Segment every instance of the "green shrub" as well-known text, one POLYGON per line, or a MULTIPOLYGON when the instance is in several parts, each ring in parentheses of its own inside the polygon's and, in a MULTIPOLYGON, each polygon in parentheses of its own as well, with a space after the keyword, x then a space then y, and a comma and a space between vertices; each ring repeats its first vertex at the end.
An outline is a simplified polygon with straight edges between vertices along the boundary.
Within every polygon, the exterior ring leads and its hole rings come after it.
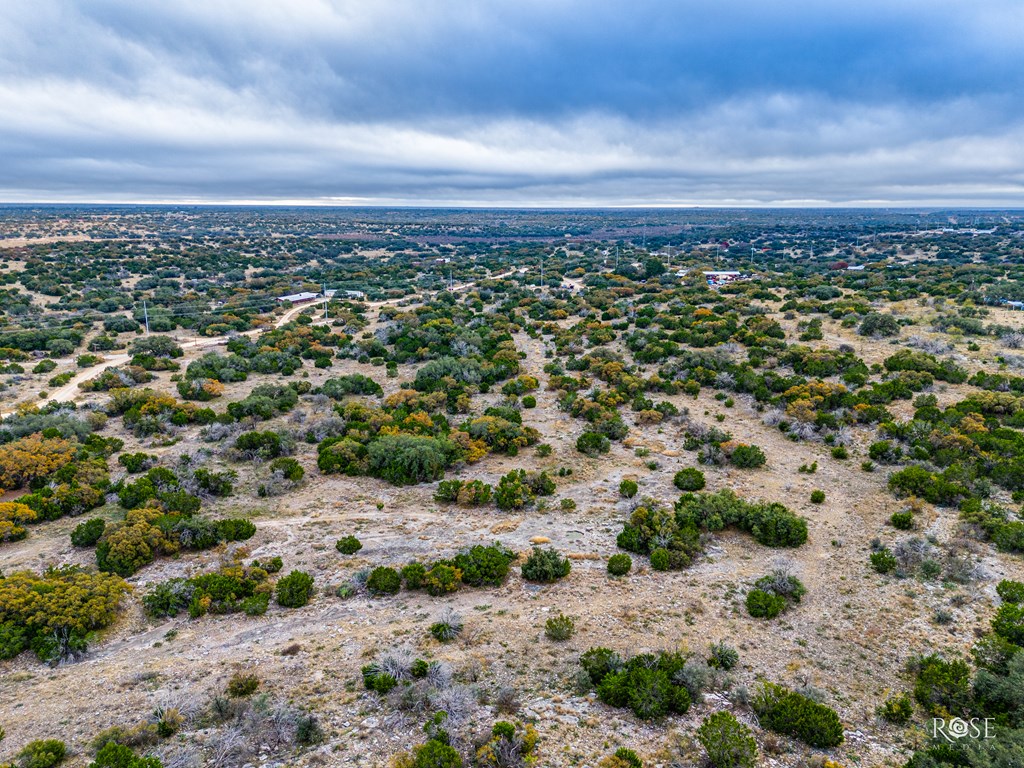
MULTIPOLYGON (((269 606, 270 593, 267 583, 267 571, 257 564, 248 568, 229 567, 219 571, 200 574, 189 579, 175 578, 153 585, 143 597, 142 601, 147 614, 156 617, 175 616, 186 610, 195 619, 207 613, 225 614, 243 611, 250 615, 263 615, 269 606)), ((274 566, 273 560, 266 565, 274 566)))
POLYGON ((992 621, 992 628, 996 635, 1018 646, 1024 646, 1024 603, 1016 603, 1006 602, 1001 605, 992 621))
POLYGON ((507 578, 510 569, 510 565, 516 558, 515 553, 498 544, 490 546, 476 545, 469 549, 456 555, 453 566, 461 572, 461 582, 473 587, 489 586, 501 586, 507 578))
POLYGON ((832 457, 838 460, 844 460, 849 458, 849 454, 847 448, 843 446, 836 446, 831 449, 831 453, 832 457))
POLYGON ((412 590, 417 590, 424 587, 426 572, 426 568, 423 564, 416 562, 412 562, 402 568, 401 573, 401 578, 405 583, 407 589, 412 590))
POLYGON ((699 491, 705 488, 706 482, 704 473, 698 469, 690 467, 677 471, 673 478, 673 482, 676 488, 685 492, 692 492, 699 491))
POLYGON ((304 476, 304 469, 300 463, 295 459, 290 457, 280 457, 275 459, 270 463, 269 468, 271 472, 279 472, 287 480, 291 482, 298 482, 302 480, 304 476))
POLYGON ((0 579, 0 646, 2 654, 9 657, 29 647, 44 661, 56 662, 85 650, 88 634, 113 624, 123 597, 130 589, 120 577, 101 573, 90 573, 78 567, 49 568, 41 575, 26 571, 10 572, 0 579))
POLYGON ((254 693, 260 687, 260 680, 257 674, 243 673, 239 672, 232 675, 227 685, 226 690, 227 695, 234 698, 245 697, 254 693))
POLYGON ((536 398, 532 395, 527 395, 522 398, 522 402, 523 408, 527 409, 531 409, 536 407, 537 403, 536 398))
POLYGON ((147 470, 157 463, 158 460, 156 456, 140 452, 134 453, 123 453, 118 456, 118 463, 122 465, 129 473, 136 474, 147 470))
POLYGON ((624 479, 619 483, 619 492, 622 497, 627 498, 633 498, 637 493, 639 489, 638 485, 634 480, 624 479))
POLYGON ((787 610, 792 604, 799 603, 807 590, 800 580, 783 569, 776 569, 769 574, 758 579, 754 585, 754 589, 764 591, 781 597, 787 602, 783 610, 787 610))
POLYGON ((341 400, 350 395, 383 395, 383 388, 370 377, 358 373, 325 380, 319 391, 334 400, 341 400))
POLYGON ((66 755, 66 747, 63 741, 51 739, 31 741, 16 755, 19 768, 52 768, 62 762, 66 755))
POLYGON ((249 458, 272 459, 279 457, 283 449, 283 443, 280 435, 273 431, 252 431, 241 434, 236 438, 234 448, 249 458))
POLYGON ((381 694, 386 694, 398 685, 398 681, 394 676, 379 669, 375 664, 363 666, 361 671, 364 684, 367 690, 375 691, 381 694))
POLYGON ((439 480, 444 474, 445 469, 455 457, 455 448, 449 441, 433 437, 404 434, 380 436, 367 446, 367 457, 369 473, 394 485, 408 485, 439 480))
POLYGON ((757 760, 757 745, 750 728, 739 722, 730 712, 720 711, 706 717, 697 731, 697 739, 707 752, 709 761, 713 768, 754 768, 757 760))
POLYGON ((828 707, 779 685, 765 682, 752 702, 753 708, 759 718, 761 726, 777 733, 794 737, 813 747, 826 748, 837 746, 844 741, 842 724, 836 712, 828 707))
MULTIPOLYGON (((301 746, 311 746, 323 743, 325 739, 325 735, 317 717, 311 713, 303 713, 297 717, 295 724, 295 742, 301 746)), ((328 366, 319 366, 320 361, 328 358, 318 358, 317 363, 319 367, 329 367, 329 359, 328 366)))
POLYGON ((284 607, 296 608, 307 605, 313 593, 314 578, 303 571, 293 570, 285 577, 279 579, 275 587, 275 595, 277 603, 284 607))
POLYGON ((728 671, 735 667, 739 659, 739 655, 736 649, 724 642, 711 644, 709 657, 707 660, 708 665, 714 668, 728 671))
POLYGON ((1017 581, 1003 579, 998 583, 996 590, 998 595, 1005 603, 1024 603, 1024 583, 1017 581))
POLYGON ((106 527, 106 522, 101 518, 93 518, 76 526, 70 536, 71 541, 74 546, 81 547, 85 547, 94 546, 99 540, 103 534, 106 527))
POLYGON ((761 618, 774 618, 784 611, 787 605, 784 597, 762 589, 752 589, 746 595, 746 605, 748 612, 752 617, 761 618))
POLYGON ((732 452, 729 457, 730 462, 737 468, 756 468, 765 464, 767 459, 762 449, 755 445, 738 445, 732 452))
POLYGON ((869 556, 871 566, 875 571, 881 574, 887 574, 895 571, 898 566, 898 562, 891 550, 886 547, 882 547, 869 556))
POLYGON ((681 528, 689 526, 711 531, 717 531, 729 526, 735 526, 751 533, 759 543, 773 547, 793 547, 802 545, 807 539, 807 522, 780 503, 757 502, 753 503, 743 500, 728 489, 715 493, 684 494, 675 505, 677 525, 681 528))
MULTIPOLYGON (((459 482, 459 488, 454 501, 461 505, 466 506, 476 507, 485 505, 491 502, 493 495, 493 489, 491 485, 478 479, 466 482, 459 482)), ((443 481, 440 485, 444 485, 443 481)))
POLYGON ((8 621, 0 624, 0 660, 9 659, 16 657, 28 647, 28 634, 24 628, 13 622, 8 621))
POLYGON ((458 752, 445 742, 432 739, 414 748, 412 762, 408 764, 410 768, 462 768, 463 762, 458 752))
POLYGON ((527 559, 522 565, 521 570, 523 578, 529 581, 545 583, 552 583, 568 575, 571 570, 571 564, 568 558, 563 558, 555 549, 551 548, 544 550, 535 546, 527 559))
POLYGON ((437 562, 424 575, 424 586, 428 594, 432 596, 443 596, 459 589, 462 579, 462 574, 460 570, 451 564, 443 562, 437 562))
POLYGON ((917 671, 914 687, 914 697, 926 710, 929 714, 937 717, 958 716, 967 716, 972 700, 970 668, 963 660, 948 661, 935 654, 913 660, 911 667, 917 671))
POLYGON ((460 480, 441 480, 437 485, 437 489, 434 495, 434 501, 446 504, 460 504, 467 507, 480 507, 490 502, 494 492, 494 488, 481 480, 471 480, 467 482, 460 480))
POLYGON ((525 482, 531 493, 536 496, 549 496, 555 493, 556 487, 555 483, 545 470, 541 472, 529 472, 525 474, 525 482))
POLYGON ((553 450, 551 445, 544 443, 536 446, 536 452, 539 457, 544 458, 550 456, 553 450))
POLYGON ((920 563, 919 572, 921 577, 925 579, 932 580, 936 578, 941 574, 942 568, 941 564, 936 560, 932 558, 926 558, 920 563))
POLYGON ((629 707, 640 719, 657 719, 671 712, 682 714, 688 710, 691 702, 690 694, 686 687, 677 681, 687 659, 679 654, 663 652, 655 656, 648 654, 636 656, 624 662, 613 652, 604 648, 592 648, 581 657, 580 662, 590 679, 597 687, 598 697, 605 703, 615 707, 629 707))
POLYGON ((896 318, 889 314, 884 314, 876 312, 869 312, 863 319, 858 329, 858 334, 864 336, 882 336, 887 337, 899 334, 900 326, 896 318))
POLYGON ((933 504, 944 506, 954 506, 960 499, 971 495, 966 486, 948 471, 941 474, 931 472, 923 467, 912 465, 892 474, 888 481, 888 487, 897 497, 917 496, 933 504))
POLYGON ((569 640, 575 632, 575 624, 572 618, 560 613, 558 615, 547 619, 545 626, 545 634, 548 639, 559 642, 569 640))
POLYGON ((913 714, 913 707, 911 699, 908 694, 904 693, 901 695, 887 699, 879 708, 878 713, 881 718, 891 723, 901 725, 909 722, 913 714))
POLYGON ((113 742, 108 742, 97 752, 95 761, 89 764, 88 768, 163 768, 161 760, 155 756, 141 757, 135 754, 129 746, 113 742))
POLYGON ((662 547, 652 551, 650 555, 650 561, 652 569, 656 571, 666 571, 670 569, 671 563, 671 556, 669 550, 662 547))
MULTIPOLYGON (((233 493, 233 482, 237 479, 237 475, 232 471, 211 471, 205 468, 198 468, 193 474, 193 478, 200 489, 211 495, 219 497, 227 497, 233 493)), ((283 459, 287 461, 295 461, 288 459, 283 459)))
POLYGON ((256 526, 250 521, 238 518, 230 518, 216 521, 216 528, 218 537, 225 541, 242 541, 250 539, 256 533, 256 526))
POLYGON ((909 510, 905 511, 893 513, 890 518, 890 523, 896 528, 900 530, 910 530, 913 526, 913 512, 909 510))
POLYGON ((576 445, 577 451, 591 457, 595 457, 602 454, 606 454, 610 452, 610 442, 609 438, 598 432, 586 431, 577 438, 576 445))
POLYGON ((382 566, 374 569, 367 580, 366 585, 371 595, 378 596, 397 594, 401 587, 401 577, 395 569, 390 567, 382 566))
POLYGON ((513 470, 500 478, 499 482, 494 492, 494 500, 499 509, 506 510, 520 509, 534 503, 535 495, 527 482, 527 473, 523 470, 513 470))
POLYGON ((338 540, 335 546, 337 551, 348 556, 354 554, 362 549, 362 545, 358 538, 352 535, 348 535, 338 540))
POLYGON ((242 600, 239 604, 241 610, 250 616, 259 616, 265 614, 269 606, 269 601, 270 597, 269 593, 261 592, 250 596, 242 600))
POLYGON ((580 657, 580 664, 589 677, 592 684, 597 685, 608 674, 621 668, 622 662, 618 654, 611 650, 603 647, 592 647, 580 657))
POLYGON ((810 498, 811 502, 815 504, 819 504, 824 502, 826 497, 824 492, 817 489, 811 492, 810 498))
POLYGON ((450 480, 443 480, 439 482, 438 487, 433 496, 434 500, 440 503, 453 503, 457 502, 459 494, 464 484, 461 480, 454 479, 450 480))
POLYGON ((610 556, 607 565, 607 570, 610 575, 615 576, 624 576, 630 572, 632 565, 632 561, 629 555, 622 553, 610 556))

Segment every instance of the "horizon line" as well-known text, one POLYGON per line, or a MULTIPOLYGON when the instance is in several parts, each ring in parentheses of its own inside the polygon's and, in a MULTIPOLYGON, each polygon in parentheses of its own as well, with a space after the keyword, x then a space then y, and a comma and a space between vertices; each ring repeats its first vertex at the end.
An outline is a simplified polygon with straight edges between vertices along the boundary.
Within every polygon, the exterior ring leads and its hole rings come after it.
POLYGON ((1024 205, 994 204, 987 205, 977 204, 896 203, 885 201, 862 201, 846 203, 836 203, 824 201, 787 201, 768 203, 689 202, 685 203, 577 203, 545 202, 536 204, 503 202, 489 203, 472 202, 346 201, 300 200, 172 200, 66 200, 0 201, 0 207, 30 207, 34 206, 61 207, 90 206, 99 207, 190 207, 365 209, 478 210, 703 210, 830 210, 944 211, 1024 212, 1024 205))

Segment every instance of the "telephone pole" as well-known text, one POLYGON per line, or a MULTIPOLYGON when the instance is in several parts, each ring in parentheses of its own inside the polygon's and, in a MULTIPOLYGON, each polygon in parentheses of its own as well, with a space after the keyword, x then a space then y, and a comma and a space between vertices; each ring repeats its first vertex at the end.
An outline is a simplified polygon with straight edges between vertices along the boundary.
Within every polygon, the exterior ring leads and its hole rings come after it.
POLYGON ((329 301, 326 287, 326 283, 323 283, 324 306, 324 310, 325 320, 329 319, 328 301, 329 301))
POLYGON ((148 311, 145 299, 143 302, 144 316, 146 330, 146 334, 149 335, 150 331, 148 316, 148 311))

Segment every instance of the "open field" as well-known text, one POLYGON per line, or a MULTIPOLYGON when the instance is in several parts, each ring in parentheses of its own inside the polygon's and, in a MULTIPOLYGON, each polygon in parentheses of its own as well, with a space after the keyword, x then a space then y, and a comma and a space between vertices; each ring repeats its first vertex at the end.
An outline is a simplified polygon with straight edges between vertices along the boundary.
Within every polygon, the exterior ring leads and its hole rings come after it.
MULTIPOLYGON (((1013 681, 1013 651, 1024 637, 1001 582, 1024 581, 1024 352, 1024 314, 998 302, 1024 298, 1019 219, 984 237, 896 228, 865 246, 856 237, 876 224, 852 216, 821 235, 812 216, 779 232, 767 220, 709 222, 704 213, 651 225, 648 246, 610 241, 636 223, 616 217, 566 242, 556 221, 526 216, 512 227, 524 241, 496 248, 491 233, 448 218, 324 223, 298 218, 260 223, 274 234, 218 235, 219 212, 195 241, 161 220, 130 223, 155 233, 155 252, 119 239, 51 241, 40 223, 6 222, 7 231, 42 228, 30 245, 0 251, 8 278, 0 345, 7 350, 0 413, 0 491, 39 514, 0 534, 0 672, 0 765, 36 738, 65 741, 68 766, 92 762, 98 735, 115 726, 137 731, 107 736, 169 766, 406 766, 401 755, 432 741, 423 724, 442 711, 448 740, 466 765, 623 766, 610 755, 625 746, 650 766, 700 765, 708 758, 696 732, 714 712, 728 712, 749 730, 760 766, 899 766, 928 749, 931 718, 993 716, 1009 753, 1023 742, 1021 698, 985 700, 970 687, 978 672, 1013 681), (11 575, 67 566, 116 573, 130 586, 109 618, 79 631, 55 619, 40 629, 10 590, 11 575), (593 647, 628 657, 678 651, 687 664, 664 682, 687 706, 663 703, 666 688, 632 689, 624 706, 584 671, 579 658, 593 647), (839 721, 838 743, 776 727, 758 697, 765 683, 779 683, 839 721), (403 575, 393 595, 376 588, 371 571, 411 564, 459 568, 462 580, 425 592, 403 575), (759 579, 779 571, 805 588, 772 618, 754 618, 748 606, 759 579), (498 720, 536 730, 537 744, 497 763, 482 753, 498 720), (969 661, 956 693, 922 685, 919 658, 969 661), (475 586, 458 554, 494 543, 507 574, 475 586), (523 577, 536 545, 556 550, 572 570, 548 583, 523 577), (286 608, 276 589, 293 570, 313 577, 308 603, 286 608), (227 573, 251 593, 211 598, 194 578, 227 573), (1002 665, 985 666, 971 650, 996 636, 1009 645, 1002 665), (280 306, 274 297, 325 287, 339 291, 306 304, 280 306), (70 534, 93 517, 105 521, 97 540, 75 547, 70 534), (395 687, 367 690, 365 666, 393 671, 395 687), (879 707, 906 692, 909 722, 880 716, 879 707), (148 598, 169 583, 187 597, 172 611, 148 598), (739 271, 738 281, 710 289, 702 273, 712 267, 739 271), (256 693, 228 697, 228 684, 242 674, 258 676, 256 693), (454 611, 462 629, 444 643, 430 629, 454 611), (706 664, 718 643, 739 655, 731 670, 706 664), (574 623, 568 639, 551 639, 546 623, 561 613, 574 623), (708 262, 709 245, 724 241, 734 255, 724 266, 708 262), (480 247, 436 245, 441 233, 478 239, 480 247), (249 536, 226 534, 215 521, 251 521, 249 536), (609 575, 609 557, 630 555, 629 574, 609 575), (838 225, 856 245, 825 250, 838 225), (680 469, 704 480, 685 498, 680 469), (412 676, 412 659, 431 663, 428 678, 412 676), (362 545, 353 555, 335 548, 348 535, 362 545), (16 647, 14 625, 26 627, 24 648, 16 647), (367 232, 367 246, 339 236, 367 232), (486 501, 466 496, 486 483, 486 501)), ((94 230, 68 213, 60 228, 94 230)))

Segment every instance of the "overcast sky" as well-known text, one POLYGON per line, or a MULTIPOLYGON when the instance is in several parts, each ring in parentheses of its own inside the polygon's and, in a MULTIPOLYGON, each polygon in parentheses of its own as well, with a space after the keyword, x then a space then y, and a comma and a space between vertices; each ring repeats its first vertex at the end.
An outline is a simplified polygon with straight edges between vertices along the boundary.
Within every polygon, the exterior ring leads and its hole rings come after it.
POLYGON ((857 205, 1024 206, 1024 0, 1008 0, 435 0, 2 0, 0 11, 0 201, 300 201, 333 203, 527 205, 857 205))

